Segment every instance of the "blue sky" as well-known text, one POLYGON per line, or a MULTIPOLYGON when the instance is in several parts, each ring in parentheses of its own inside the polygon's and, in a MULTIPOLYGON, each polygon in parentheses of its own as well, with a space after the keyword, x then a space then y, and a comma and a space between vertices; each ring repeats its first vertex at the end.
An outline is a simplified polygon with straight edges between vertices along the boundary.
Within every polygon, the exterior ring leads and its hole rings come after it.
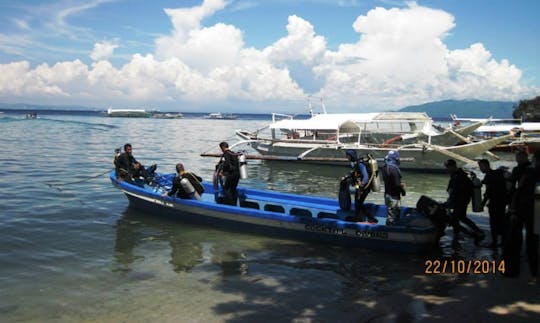
POLYGON ((2 0, 0 4, 0 101, 33 103, 86 105, 100 108, 113 107, 142 107, 190 111, 222 109, 238 112, 267 112, 289 106, 292 111, 302 109, 307 96, 321 97, 336 111, 365 111, 393 109, 408 105, 446 99, 518 100, 540 95, 540 23, 536 16, 540 9, 540 1, 528 0, 507 1, 497 0, 420 0, 415 2, 391 0, 304 0, 298 1, 224 0, 188 1, 98 0, 30 1, 2 0))

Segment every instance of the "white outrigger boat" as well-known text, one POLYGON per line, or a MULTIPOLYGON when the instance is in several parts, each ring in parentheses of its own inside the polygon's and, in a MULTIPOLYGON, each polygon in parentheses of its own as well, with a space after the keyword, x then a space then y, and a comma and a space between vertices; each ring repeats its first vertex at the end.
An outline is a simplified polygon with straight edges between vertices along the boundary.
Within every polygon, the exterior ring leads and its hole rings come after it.
MULTIPOLYGON (((453 158, 462 164, 474 164, 474 159, 481 156, 500 143, 512 138, 512 134, 486 140, 472 142, 466 137, 484 123, 478 122, 464 128, 456 129, 436 129, 431 118, 424 113, 387 112, 379 113, 359 113, 339 114, 327 113, 323 108, 323 113, 314 115, 310 119, 299 120, 287 115, 273 113, 271 124, 257 131, 236 130, 236 134, 241 140, 233 145, 247 144, 260 154, 260 156, 247 156, 247 158, 275 160, 291 160, 330 164, 343 163, 347 162, 344 153, 345 149, 354 149, 360 156, 370 154, 381 162, 390 150, 399 150, 402 160, 402 169, 442 170, 445 159, 453 158), (454 145, 458 142, 467 142, 461 145, 454 145), (278 120, 279 116, 285 119, 278 120)), ((210 153, 202 156, 212 156, 210 153)))
POLYGON ((145 118, 151 116, 151 113, 143 109, 115 109, 109 108, 104 114, 105 116, 110 117, 141 117, 145 118))
POLYGON ((217 113, 209 113, 209 114, 204 116, 205 119, 220 120, 234 120, 238 118, 238 116, 237 115, 229 114, 223 114, 219 112, 215 112, 217 113))
POLYGON ((488 139, 503 135, 509 134, 512 131, 519 135, 517 138, 513 138, 494 147, 494 150, 505 151, 512 151, 518 149, 524 149, 532 153, 540 149, 540 122, 523 122, 522 119, 496 119, 490 118, 485 120, 474 118, 459 118, 455 115, 451 115, 451 118, 456 122, 474 123, 479 121, 483 121, 486 123, 475 130, 471 135, 476 138, 481 139, 488 139))

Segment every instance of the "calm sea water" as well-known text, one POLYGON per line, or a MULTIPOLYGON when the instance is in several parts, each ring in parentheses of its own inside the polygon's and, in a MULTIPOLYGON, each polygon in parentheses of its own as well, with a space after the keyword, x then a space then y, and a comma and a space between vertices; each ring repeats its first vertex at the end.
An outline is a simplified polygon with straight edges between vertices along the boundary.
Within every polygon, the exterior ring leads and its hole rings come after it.
MULTIPOLYGON (((26 120, 21 115, 12 113, 0 118, 0 287, 0 321, 64 322, 83 321, 108 322, 162 322, 357 321, 372 309, 369 303, 381 295, 403 292, 414 276, 423 274, 425 257, 492 257, 491 252, 468 245, 456 255, 446 246, 448 238, 443 238, 443 248, 430 255, 405 255, 358 249, 352 250, 189 225, 171 219, 157 218, 130 208, 126 197, 112 187, 105 172, 112 168, 113 151, 127 142, 132 143, 135 157, 146 164, 157 163, 160 172, 173 172, 175 163, 182 162, 190 170, 209 181, 217 159, 199 157, 202 152, 218 152, 217 144, 224 139, 234 143, 234 129, 258 129, 270 121, 259 118, 215 121, 192 117, 178 120, 114 118, 83 115, 41 115, 37 120, 26 120)), ((249 179, 240 182, 245 186, 314 195, 336 197, 339 176, 349 171, 346 167, 313 166, 274 162, 254 162, 249 162, 249 179)), ((403 204, 413 205, 422 193, 444 201, 447 176, 442 174, 403 173, 409 188, 403 204)), ((414 318, 414 311, 408 308, 398 309, 398 317, 414 318)), ((367 200, 383 203, 382 193, 372 193, 367 200)), ((475 218, 486 229, 485 216, 475 218)))

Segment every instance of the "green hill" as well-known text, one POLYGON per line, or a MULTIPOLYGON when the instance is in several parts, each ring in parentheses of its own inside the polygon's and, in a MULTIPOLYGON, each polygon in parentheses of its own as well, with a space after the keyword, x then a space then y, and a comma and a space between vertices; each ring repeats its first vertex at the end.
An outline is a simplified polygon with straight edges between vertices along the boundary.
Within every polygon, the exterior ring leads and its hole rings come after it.
POLYGON ((505 101, 492 101, 470 100, 443 100, 445 101, 432 102, 419 105, 405 107, 399 110, 405 112, 425 112, 430 116, 434 118, 449 118, 452 113, 462 118, 486 118, 490 117, 497 118, 512 118, 512 114, 517 102, 505 101))

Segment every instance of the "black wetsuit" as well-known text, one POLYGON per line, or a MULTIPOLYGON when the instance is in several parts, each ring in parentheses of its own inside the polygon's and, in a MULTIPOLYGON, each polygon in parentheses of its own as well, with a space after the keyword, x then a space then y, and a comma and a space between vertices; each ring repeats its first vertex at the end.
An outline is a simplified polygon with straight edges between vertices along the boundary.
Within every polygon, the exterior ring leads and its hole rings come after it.
POLYGON ((115 160, 115 165, 116 177, 132 183, 133 181, 133 177, 135 170, 134 165, 138 161, 130 154, 124 152, 118 156, 115 160))
POLYGON ((484 201, 488 202, 489 221, 492 238, 492 245, 496 247, 498 236, 501 236, 504 242, 505 236, 505 232, 508 225, 508 222, 506 218, 506 208, 507 200, 506 181, 503 172, 500 170, 494 170, 490 169, 486 171, 485 176, 482 182, 486 186, 484 197, 484 201))
POLYGON ((506 263, 506 271, 505 275, 515 277, 519 275, 520 269, 520 256, 523 237, 522 231, 525 227, 526 235, 526 250, 530 271, 533 276, 538 276, 538 250, 539 239, 538 235, 534 233, 534 204, 536 183, 540 180, 540 168, 529 167, 523 173, 514 192, 510 206, 511 215, 509 236, 505 244, 503 252, 503 257, 506 263))
POLYGON ((224 204, 235 205, 237 204, 237 187, 240 177, 238 155, 227 149, 222 155, 221 166, 221 170, 224 176, 223 191, 224 195, 222 201, 218 201, 224 204))

